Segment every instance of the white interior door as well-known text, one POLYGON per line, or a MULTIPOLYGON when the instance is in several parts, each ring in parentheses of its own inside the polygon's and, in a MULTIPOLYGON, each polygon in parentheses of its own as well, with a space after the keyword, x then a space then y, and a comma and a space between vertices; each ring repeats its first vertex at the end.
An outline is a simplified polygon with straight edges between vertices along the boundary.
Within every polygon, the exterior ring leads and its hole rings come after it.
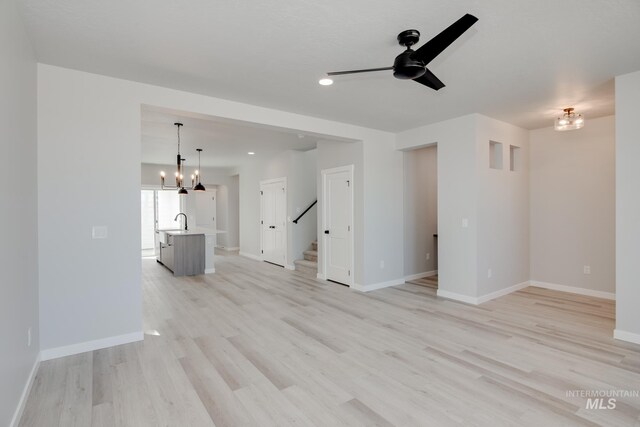
POLYGON ((262 256, 263 260, 272 263, 283 266, 286 266, 286 181, 284 177, 276 180, 262 181, 260 185, 261 193, 261 228, 262 256))
POLYGON ((324 258, 323 262, 326 279, 349 285, 353 285, 353 166, 349 166, 322 171, 323 193, 323 236, 324 258))

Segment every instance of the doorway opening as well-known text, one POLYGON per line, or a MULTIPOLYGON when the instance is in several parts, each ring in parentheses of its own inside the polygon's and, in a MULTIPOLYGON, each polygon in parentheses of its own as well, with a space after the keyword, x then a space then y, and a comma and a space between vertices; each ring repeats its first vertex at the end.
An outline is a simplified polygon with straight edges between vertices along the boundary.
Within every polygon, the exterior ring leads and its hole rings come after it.
POLYGON ((406 281, 411 283, 434 288, 438 287, 438 198, 437 143, 404 152, 404 258, 405 262, 404 269, 406 281))

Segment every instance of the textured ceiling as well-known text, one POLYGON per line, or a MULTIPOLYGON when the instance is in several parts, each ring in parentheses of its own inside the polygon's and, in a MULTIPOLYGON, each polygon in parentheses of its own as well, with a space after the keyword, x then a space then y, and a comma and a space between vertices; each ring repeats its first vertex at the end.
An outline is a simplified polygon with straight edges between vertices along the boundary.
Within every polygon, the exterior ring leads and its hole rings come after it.
POLYGON ((564 106, 574 106, 589 118, 613 113, 613 76, 640 69, 640 2, 636 0, 562 0, 517 1, 509 0, 445 1, 422 0, 380 1, 363 0, 281 1, 195 0, 184 2, 165 0, 111 1, 95 0, 19 0, 40 62, 169 87, 299 113, 392 131, 398 131, 470 113, 477 112, 531 129, 548 125, 564 106), (401 30, 415 27, 423 34, 419 46, 467 12, 479 17, 479 22, 430 64, 430 69, 448 86, 437 93, 411 81, 401 81, 384 72, 338 78, 333 86, 323 88, 316 83, 325 71, 389 66, 402 49, 394 39, 401 30))
POLYGON ((141 163, 162 164, 174 164, 177 151, 177 129, 174 123, 181 122, 184 126, 180 129, 181 141, 181 152, 189 168, 197 167, 197 155, 196 148, 202 148, 201 159, 201 167, 211 167, 234 168, 258 159, 265 159, 287 150, 307 151, 315 148, 319 139, 327 140, 332 138, 320 135, 299 133, 246 123, 196 114, 145 106, 142 110, 141 119, 141 163), (251 151, 255 155, 247 155, 251 151))

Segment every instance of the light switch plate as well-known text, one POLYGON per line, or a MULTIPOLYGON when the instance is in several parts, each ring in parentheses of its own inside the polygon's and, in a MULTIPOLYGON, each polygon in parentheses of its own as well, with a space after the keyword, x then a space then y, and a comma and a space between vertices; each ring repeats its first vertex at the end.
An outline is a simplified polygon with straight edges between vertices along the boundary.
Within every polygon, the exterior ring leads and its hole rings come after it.
POLYGON ((108 230, 107 226, 93 226, 92 229, 92 238, 95 239, 106 239, 108 236, 108 230))
POLYGON ((462 221, 462 227, 464 228, 468 228, 468 220, 467 218, 463 218, 462 221))

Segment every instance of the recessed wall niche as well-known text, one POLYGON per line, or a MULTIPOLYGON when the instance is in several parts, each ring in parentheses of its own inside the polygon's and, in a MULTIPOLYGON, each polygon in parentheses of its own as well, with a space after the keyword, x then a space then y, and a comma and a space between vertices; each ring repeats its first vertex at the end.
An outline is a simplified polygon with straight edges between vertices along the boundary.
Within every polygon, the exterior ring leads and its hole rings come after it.
POLYGON ((510 145, 510 171, 519 171, 521 167, 521 151, 520 147, 516 146, 510 145))
POLYGON ((495 141, 489 141, 489 154, 490 152, 489 166, 490 168, 499 170, 503 169, 503 144, 495 141))

